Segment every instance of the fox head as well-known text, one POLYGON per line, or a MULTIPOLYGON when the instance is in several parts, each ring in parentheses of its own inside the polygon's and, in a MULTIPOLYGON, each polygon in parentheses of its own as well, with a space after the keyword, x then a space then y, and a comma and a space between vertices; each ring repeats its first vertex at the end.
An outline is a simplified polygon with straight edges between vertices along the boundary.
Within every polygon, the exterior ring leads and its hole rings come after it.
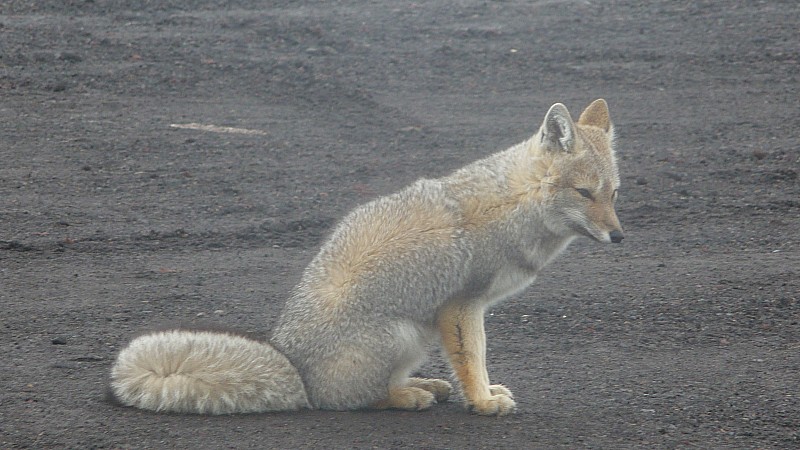
POLYGON ((621 225, 615 211, 615 204, 620 183, 614 150, 614 133, 607 104, 602 98, 588 105, 575 124, 564 104, 557 103, 550 108, 539 131, 533 138, 533 146, 543 162, 541 183, 553 211, 548 216, 547 225, 552 231, 564 235, 580 235, 589 237, 597 241, 619 243, 624 237, 621 225))

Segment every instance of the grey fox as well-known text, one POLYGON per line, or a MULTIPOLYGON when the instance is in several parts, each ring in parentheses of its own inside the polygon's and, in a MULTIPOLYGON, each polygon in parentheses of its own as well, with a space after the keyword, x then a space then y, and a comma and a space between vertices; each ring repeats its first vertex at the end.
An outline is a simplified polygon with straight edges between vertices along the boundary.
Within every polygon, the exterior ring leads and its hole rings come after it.
POLYGON ((538 273, 576 237, 587 236, 599 242, 621 242, 624 236, 614 208, 620 182, 613 148, 614 134, 606 102, 600 98, 586 108, 576 124, 563 104, 553 104, 534 137, 436 180, 421 179, 403 190, 356 208, 338 226, 305 271, 287 303, 269 344, 224 332, 178 329, 145 333, 121 350, 111 372, 111 392, 120 403, 150 410, 214 414, 306 409, 352 410, 361 408, 423 410, 448 398, 452 385, 444 380, 409 377, 424 360, 430 342, 443 346, 470 411, 484 415, 504 415, 516 410, 511 391, 502 385, 490 384, 485 361, 484 311, 490 306, 532 284, 538 273))

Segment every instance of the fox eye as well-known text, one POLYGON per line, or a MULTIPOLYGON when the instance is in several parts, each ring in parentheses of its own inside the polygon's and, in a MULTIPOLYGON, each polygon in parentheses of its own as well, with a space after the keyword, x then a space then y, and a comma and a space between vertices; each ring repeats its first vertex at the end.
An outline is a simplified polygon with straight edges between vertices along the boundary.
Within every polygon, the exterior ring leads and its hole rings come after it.
POLYGON ((582 188, 576 188, 576 191, 583 197, 591 200, 594 198, 593 197, 590 191, 586 189, 582 188))

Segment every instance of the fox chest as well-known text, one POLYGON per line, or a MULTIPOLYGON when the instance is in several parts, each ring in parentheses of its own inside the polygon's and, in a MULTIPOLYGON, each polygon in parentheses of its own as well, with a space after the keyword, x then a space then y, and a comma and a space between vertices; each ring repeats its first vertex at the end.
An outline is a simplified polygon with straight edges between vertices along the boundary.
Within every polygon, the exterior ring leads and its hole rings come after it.
POLYGON ((489 277, 481 295, 480 296, 488 306, 520 292, 529 286, 535 281, 536 273, 530 270, 512 265, 503 267, 489 277))
POLYGON ((484 268, 491 268, 475 276, 470 291, 472 297, 488 305, 495 303, 520 292, 532 284, 540 271, 545 266, 569 244, 569 240, 552 241, 549 245, 537 245, 527 251, 523 249, 506 253, 500 257, 500 261, 489 262, 484 268))

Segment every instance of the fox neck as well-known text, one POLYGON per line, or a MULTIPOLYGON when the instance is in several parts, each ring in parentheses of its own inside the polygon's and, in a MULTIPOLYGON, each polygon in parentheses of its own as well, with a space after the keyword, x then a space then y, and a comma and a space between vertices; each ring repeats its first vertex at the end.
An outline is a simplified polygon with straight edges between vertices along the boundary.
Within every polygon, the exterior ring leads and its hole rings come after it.
POLYGON ((442 180, 459 205, 463 215, 465 229, 477 229, 510 221, 517 222, 520 217, 512 218, 522 212, 525 217, 538 216, 544 217, 550 205, 552 186, 548 179, 548 171, 553 159, 547 154, 538 155, 531 146, 532 139, 469 165, 442 180))

